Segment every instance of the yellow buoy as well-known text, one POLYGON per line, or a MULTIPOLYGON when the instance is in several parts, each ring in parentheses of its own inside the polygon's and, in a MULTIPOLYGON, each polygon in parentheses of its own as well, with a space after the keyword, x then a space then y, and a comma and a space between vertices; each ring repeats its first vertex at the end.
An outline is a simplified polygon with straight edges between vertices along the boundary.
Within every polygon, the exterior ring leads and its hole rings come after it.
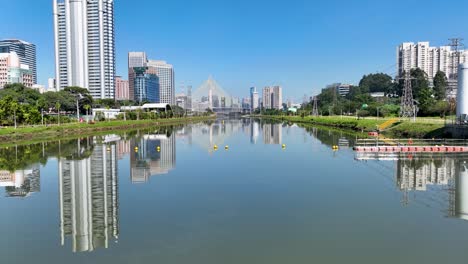
POLYGON ((213 150, 218 150, 218 146, 216 145, 215 144, 213 148, 215 149, 213 150))
POLYGON ((283 144, 282 147, 284 150, 286 148, 286 144, 283 144))
POLYGON ((161 151, 161 147, 158 146, 157 148, 157 152, 160 152, 161 151))
POLYGON ((227 144, 225 147, 225 150, 228 150, 229 148, 229 146, 227 144))
POLYGON ((138 152, 139 148, 138 150, 138 147, 136 147, 134 148, 135 152, 138 152))

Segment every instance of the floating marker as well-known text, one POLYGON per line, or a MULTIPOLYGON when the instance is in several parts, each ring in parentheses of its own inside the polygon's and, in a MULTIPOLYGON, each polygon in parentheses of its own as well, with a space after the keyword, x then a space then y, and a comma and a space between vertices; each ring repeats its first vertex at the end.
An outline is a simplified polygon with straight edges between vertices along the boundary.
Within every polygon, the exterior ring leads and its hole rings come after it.
POLYGON ((213 148, 215 149, 213 150, 218 150, 218 146, 216 145, 215 144, 213 148))
POLYGON ((228 150, 229 148, 229 146, 227 144, 225 147, 225 150, 228 150))
POLYGON ((282 147, 284 150, 286 148, 286 144, 283 144, 282 147))

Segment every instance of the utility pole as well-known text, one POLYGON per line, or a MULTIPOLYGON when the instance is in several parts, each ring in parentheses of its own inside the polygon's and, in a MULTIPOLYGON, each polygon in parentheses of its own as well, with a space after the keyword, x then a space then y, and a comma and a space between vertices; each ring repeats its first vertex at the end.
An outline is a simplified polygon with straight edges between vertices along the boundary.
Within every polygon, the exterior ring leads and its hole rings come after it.
POLYGON ((406 71, 405 73, 404 82, 404 86, 403 95, 401 100, 401 104, 400 115, 403 118, 414 118, 414 121, 417 115, 417 107, 414 102, 413 96, 412 83, 411 83, 414 78, 411 77, 410 71, 406 71))
POLYGON ((318 100, 317 96, 314 96, 313 99, 313 107, 312 116, 316 116, 315 117, 319 116, 318 105, 318 100))

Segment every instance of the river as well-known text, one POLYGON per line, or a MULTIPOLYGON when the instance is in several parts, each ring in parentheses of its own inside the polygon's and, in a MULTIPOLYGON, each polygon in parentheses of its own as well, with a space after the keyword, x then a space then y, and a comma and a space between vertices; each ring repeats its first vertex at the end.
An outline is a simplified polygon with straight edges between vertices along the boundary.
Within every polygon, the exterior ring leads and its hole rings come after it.
POLYGON ((198 263, 203 264, 240 263, 465 263, 468 254, 468 154, 372 156, 360 155, 353 152, 356 135, 325 129, 245 119, 207 122, 182 126, 139 131, 0 148, 0 263, 198 263), (331 149, 338 144, 339 150, 331 149))

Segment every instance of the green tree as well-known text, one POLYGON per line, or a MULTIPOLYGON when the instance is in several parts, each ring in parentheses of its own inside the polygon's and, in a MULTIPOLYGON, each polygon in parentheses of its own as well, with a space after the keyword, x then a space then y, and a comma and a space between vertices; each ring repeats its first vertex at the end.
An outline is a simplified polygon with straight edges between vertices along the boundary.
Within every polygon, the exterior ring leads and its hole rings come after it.
POLYGON ((448 85, 448 81, 445 73, 441 71, 438 71, 435 76, 434 79, 434 93, 437 100, 445 100, 446 98, 446 92, 448 85))
POLYGON ((73 109, 75 110, 69 109, 66 110, 72 111, 76 111, 76 101, 78 98, 79 102, 79 108, 80 112, 84 113, 85 112, 84 105, 88 104, 92 106, 93 100, 93 99, 88 89, 80 87, 72 86, 71 87, 67 87, 62 91, 66 94, 63 96, 73 101, 73 109))
POLYGON ((420 69, 421 68, 411 69, 412 84, 413 94, 416 100, 420 100, 420 96, 423 95, 427 95, 427 92, 430 91, 427 73, 420 69), (424 90, 423 94, 420 93, 424 90))
POLYGON ((421 114, 424 115, 428 115, 431 108, 435 104, 436 100, 433 98, 433 94, 431 89, 429 87, 425 87, 420 90, 418 95, 419 101, 419 109, 421 114))
POLYGON ((360 89, 361 93, 371 93, 380 92, 389 93, 393 85, 393 81, 392 77, 386 74, 382 73, 376 73, 378 74, 374 74, 364 75, 359 84, 360 89))
POLYGON ((17 127, 17 111, 19 107, 19 106, 18 102, 14 101, 13 100, 10 104, 11 110, 13 111, 14 119, 14 126, 16 130, 17 127))

